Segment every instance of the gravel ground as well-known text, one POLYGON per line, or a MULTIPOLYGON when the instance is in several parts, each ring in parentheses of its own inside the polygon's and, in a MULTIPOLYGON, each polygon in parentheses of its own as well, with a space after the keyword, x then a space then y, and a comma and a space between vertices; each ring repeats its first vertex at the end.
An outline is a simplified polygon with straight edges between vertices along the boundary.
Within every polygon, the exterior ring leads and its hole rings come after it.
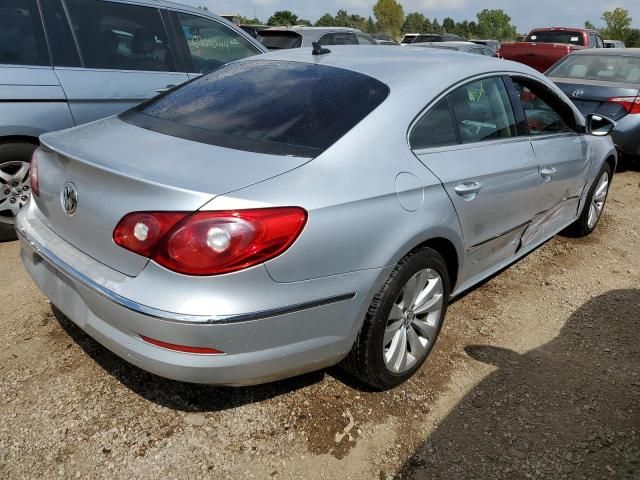
POLYGON ((265 386, 240 389, 224 389, 183 384, 162 379, 132 367, 103 348, 56 311, 38 291, 19 264, 17 243, 0 244, 0 261, 4 278, 0 300, 0 478, 163 478, 390 479, 472 478, 553 479, 640 478, 640 261, 640 172, 626 171, 616 175, 606 212, 596 233, 585 239, 556 238, 522 261, 453 304, 435 351, 417 376, 407 384, 387 393, 372 392, 333 369, 265 386))

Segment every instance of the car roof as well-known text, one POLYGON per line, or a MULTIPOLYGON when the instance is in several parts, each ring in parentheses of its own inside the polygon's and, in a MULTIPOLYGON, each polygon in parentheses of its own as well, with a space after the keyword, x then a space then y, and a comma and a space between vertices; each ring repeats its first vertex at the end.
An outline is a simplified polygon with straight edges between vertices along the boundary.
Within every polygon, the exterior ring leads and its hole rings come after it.
POLYGON ((414 87, 418 91, 441 88, 443 84, 450 85, 462 79, 485 73, 496 72, 511 72, 522 73, 544 79, 542 75, 524 64, 479 55, 463 54, 456 51, 412 46, 408 45, 400 49, 395 46, 372 46, 360 45, 358 46, 328 46, 331 52, 323 55, 313 55, 310 48, 279 50, 263 55, 248 58, 242 61, 275 60, 321 64, 358 72, 375 78, 388 85, 392 91, 397 87, 408 88, 414 87))
POLYGON ((571 54, 574 55, 602 55, 623 56, 627 56, 640 57, 640 48, 609 49, 600 49, 602 48, 595 49, 585 49, 576 51, 571 54))

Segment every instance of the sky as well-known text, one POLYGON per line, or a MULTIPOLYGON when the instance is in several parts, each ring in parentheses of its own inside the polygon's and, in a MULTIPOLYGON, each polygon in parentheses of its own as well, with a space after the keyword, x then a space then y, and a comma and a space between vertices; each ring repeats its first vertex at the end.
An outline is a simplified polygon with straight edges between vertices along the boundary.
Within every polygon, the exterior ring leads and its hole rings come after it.
MULTIPOLYGON (((420 11, 432 20, 435 16, 441 23, 443 18, 449 16, 458 21, 475 19, 475 14, 485 8, 502 9, 510 15, 513 23, 520 33, 526 33, 530 28, 548 26, 582 26, 587 19, 599 27, 602 23, 600 18, 603 11, 621 7, 629 10, 635 28, 640 28, 640 0, 481 0, 400 0, 406 13, 420 11)), ((196 6, 205 5, 214 13, 223 14, 240 14, 247 17, 257 17, 265 22, 275 10, 291 10, 301 18, 316 21, 324 12, 334 14, 341 8, 367 17, 372 14, 372 8, 376 0, 176 0, 196 6)))

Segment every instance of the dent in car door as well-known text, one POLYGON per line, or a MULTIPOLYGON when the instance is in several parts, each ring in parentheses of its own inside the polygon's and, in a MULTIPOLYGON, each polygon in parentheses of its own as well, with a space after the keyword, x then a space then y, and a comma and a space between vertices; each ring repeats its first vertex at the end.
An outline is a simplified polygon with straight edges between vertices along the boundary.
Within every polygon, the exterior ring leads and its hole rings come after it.
POLYGON ((580 198, 584 189, 590 160, 589 144, 583 135, 579 133, 574 115, 570 107, 563 104, 562 100, 545 87, 533 80, 515 78, 513 81, 523 109, 530 135, 530 139, 539 165, 541 181, 538 197, 538 209, 531 226, 522 239, 525 245, 537 243, 557 233, 573 221, 578 213, 580 198))
POLYGON ((410 136, 411 145, 421 162, 440 179, 457 212, 462 228, 467 255, 461 273, 461 282, 467 282, 513 257, 519 249, 522 234, 527 227, 537 209, 535 200, 540 181, 537 162, 528 138, 519 136, 505 87, 500 77, 472 82, 455 90, 433 107, 414 127, 410 136))
POLYGON ((165 90, 188 80, 187 74, 176 72, 172 49, 158 8, 148 7, 101 0, 65 0, 66 11, 73 27, 73 39, 79 50, 82 68, 65 66, 56 64, 55 70, 68 98, 70 107, 76 123, 80 124, 119 113, 165 90))

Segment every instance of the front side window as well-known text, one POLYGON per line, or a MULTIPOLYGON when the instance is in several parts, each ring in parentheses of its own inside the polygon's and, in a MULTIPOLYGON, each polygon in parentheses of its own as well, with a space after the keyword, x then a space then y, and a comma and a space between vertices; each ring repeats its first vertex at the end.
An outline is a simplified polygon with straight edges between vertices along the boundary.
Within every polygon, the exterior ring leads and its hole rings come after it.
POLYGON ((50 64, 40 16, 36 0, 0 0, 0 64, 45 66, 50 64))
POLYGON ((175 71, 174 64, 159 9, 119 3, 91 0, 65 0, 75 36, 79 45, 83 65, 88 68, 146 71, 175 71))
POLYGON ((261 42, 268 50, 277 50, 299 48, 302 46, 302 36, 295 32, 283 30, 264 30, 260 32, 261 42))
POLYGON ((182 13, 178 13, 178 19, 183 33, 187 42, 193 64, 194 73, 206 73, 212 71, 228 63, 261 53, 256 47, 238 33, 216 21, 197 16, 182 13))
POLYGON ((475 81, 458 88, 449 94, 449 98, 462 142, 471 143, 504 138, 514 137, 518 135, 513 110, 502 78, 487 78, 475 81))
POLYGON ((125 114, 120 118, 145 128, 203 143, 252 152, 313 157, 319 155, 359 123, 384 101, 389 93, 389 87, 374 78, 348 70, 317 64, 268 60, 248 60, 228 64, 163 96, 154 99, 125 114))
POLYGON ((409 140, 411 148, 415 150, 458 144, 455 127, 447 99, 445 98, 441 100, 422 117, 415 125, 410 134, 409 140))
POLYGON ((575 132, 577 127, 573 112, 570 107, 548 89, 542 85, 532 80, 514 78, 513 82, 524 111, 529 131, 532 136, 538 136, 542 135, 575 132))

